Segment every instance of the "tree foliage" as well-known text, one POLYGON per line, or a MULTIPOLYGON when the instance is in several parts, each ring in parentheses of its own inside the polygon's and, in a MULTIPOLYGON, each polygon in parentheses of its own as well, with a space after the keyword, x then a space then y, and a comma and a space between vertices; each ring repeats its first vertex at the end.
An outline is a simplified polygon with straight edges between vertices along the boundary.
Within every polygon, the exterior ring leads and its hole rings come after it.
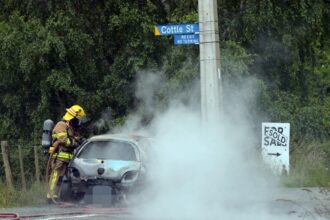
MULTIPOLYGON (((0 3, 0 137, 15 143, 18 139, 28 144, 39 144, 43 119, 50 118, 56 120, 60 118, 68 106, 78 103, 86 108, 90 121, 87 132, 91 134, 104 131, 96 128, 93 122, 105 114, 109 114, 115 123, 122 121, 137 104, 134 94, 134 84, 138 71, 148 69, 156 72, 160 69, 164 72, 168 80, 163 90, 162 102, 168 100, 166 91, 174 91, 190 87, 199 74, 199 47, 189 46, 173 47, 170 37, 159 38, 153 35, 153 24, 194 22, 198 20, 198 0, 175 0, 137 0, 117 1, 111 0, 75 1, 3 0, 0 3)), ((293 139, 296 143, 308 140, 313 141, 321 141, 329 139, 330 131, 329 119, 330 99, 330 32, 328 23, 330 6, 329 2, 324 0, 307 0, 281 1, 267 0, 255 1, 237 0, 231 1, 219 0, 218 4, 222 71, 227 91, 233 86, 238 89, 247 78, 252 77, 258 90, 258 99, 254 106, 251 116, 252 121, 261 115, 270 120, 293 123, 293 139)), ((233 94, 227 92, 228 102, 233 94)))

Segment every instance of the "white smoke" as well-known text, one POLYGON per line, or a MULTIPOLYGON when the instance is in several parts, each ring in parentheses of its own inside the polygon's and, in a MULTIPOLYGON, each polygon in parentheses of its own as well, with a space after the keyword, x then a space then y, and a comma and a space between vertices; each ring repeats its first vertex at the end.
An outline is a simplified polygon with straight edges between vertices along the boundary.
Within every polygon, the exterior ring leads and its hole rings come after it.
POLYGON ((121 133, 119 132, 142 134, 147 134, 148 132, 144 126, 148 122, 144 122, 152 119, 154 113, 158 111, 156 107, 157 106, 156 99, 157 94, 158 94, 164 80, 164 76, 161 74, 157 74, 150 72, 145 72, 137 75, 136 88, 136 95, 135 93, 136 98, 139 103, 139 106, 137 110, 128 116, 123 125, 116 128, 111 132, 116 133, 121 133))
POLYGON ((93 127, 98 128, 96 129, 101 129, 106 127, 110 127, 111 125, 110 123, 112 118, 111 115, 111 113, 109 109, 107 109, 101 113, 101 117, 95 122, 93 123, 93 127))
MULTIPOLYGON (((240 109, 246 111, 247 100, 243 101, 239 93, 229 104, 235 107, 232 112, 227 113, 217 126, 210 128, 206 132, 201 127, 199 103, 190 101, 196 99, 187 97, 190 102, 182 102, 182 96, 197 93, 185 92, 171 97, 181 97, 170 101, 166 110, 161 111, 155 107, 154 95, 164 81, 163 76, 158 78, 154 75, 146 74, 139 78, 142 82, 137 83, 137 95, 145 104, 142 109, 148 108, 148 112, 153 114, 153 120, 148 127, 139 128, 141 111, 130 117, 123 129, 136 130, 142 129, 144 133, 152 135, 158 144, 155 148, 155 154, 148 172, 151 181, 148 185, 146 192, 142 192, 141 202, 136 208, 135 216, 145 219, 248 219, 254 220, 275 219, 282 219, 283 216, 274 215, 270 213, 273 195, 279 186, 276 178, 265 171, 259 157, 260 151, 256 145, 255 132, 251 130, 245 112, 240 112, 240 109)), ((246 95, 246 91, 253 91, 252 87, 242 89, 246 95)), ((248 97, 253 98, 253 94, 248 97)))

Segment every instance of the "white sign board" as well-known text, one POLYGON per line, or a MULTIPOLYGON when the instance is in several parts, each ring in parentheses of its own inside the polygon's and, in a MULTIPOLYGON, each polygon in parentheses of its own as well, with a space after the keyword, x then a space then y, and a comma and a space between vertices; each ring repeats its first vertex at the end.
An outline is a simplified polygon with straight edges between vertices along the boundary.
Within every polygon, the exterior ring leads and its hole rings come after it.
POLYGON ((265 163, 269 164, 272 170, 277 174, 288 174, 290 169, 289 164, 289 152, 290 130, 290 123, 262 123, 262 155, 265 163))

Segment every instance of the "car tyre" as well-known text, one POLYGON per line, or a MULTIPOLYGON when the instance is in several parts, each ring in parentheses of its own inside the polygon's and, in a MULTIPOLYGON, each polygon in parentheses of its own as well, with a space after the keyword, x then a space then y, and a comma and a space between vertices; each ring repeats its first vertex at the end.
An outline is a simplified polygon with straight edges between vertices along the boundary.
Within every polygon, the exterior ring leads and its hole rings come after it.
POLYGON ((70 182, 66 181, 63 181, 60 188, 61 189, 60 192, 60 198, 61 200, 66 202, 71 200, 72 192, 71 186, 70 182))
POLYGON ((83 192, 74 192, 76 193, 72 193, 72 200, 75 202, 79 202, 84 199, 85 193, 83 192))

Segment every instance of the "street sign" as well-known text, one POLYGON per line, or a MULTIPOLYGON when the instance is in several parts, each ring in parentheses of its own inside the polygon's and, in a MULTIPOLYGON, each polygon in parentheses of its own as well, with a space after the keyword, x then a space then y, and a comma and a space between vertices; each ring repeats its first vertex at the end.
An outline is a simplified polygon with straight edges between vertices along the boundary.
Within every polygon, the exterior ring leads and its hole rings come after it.
POLYGON ((289 164, 289 150, 290 128, 290 123, 262 123, 262 155, 264 160, 271 168, 276 174, 288 174, 290 169, 289 164))
POLYGON ((154 32, 156 36, 165 35, 190 34, 200 33, 199 32, 199 24, 195 23, 191 24, 180 24, 162 25, 156 25, 155 28, 154 32))
POLYGON ((175 45, 188 44, 199 44, 199 35, 197 34, 191 34, 187 35, 174 35, 174 43, 175 45))

